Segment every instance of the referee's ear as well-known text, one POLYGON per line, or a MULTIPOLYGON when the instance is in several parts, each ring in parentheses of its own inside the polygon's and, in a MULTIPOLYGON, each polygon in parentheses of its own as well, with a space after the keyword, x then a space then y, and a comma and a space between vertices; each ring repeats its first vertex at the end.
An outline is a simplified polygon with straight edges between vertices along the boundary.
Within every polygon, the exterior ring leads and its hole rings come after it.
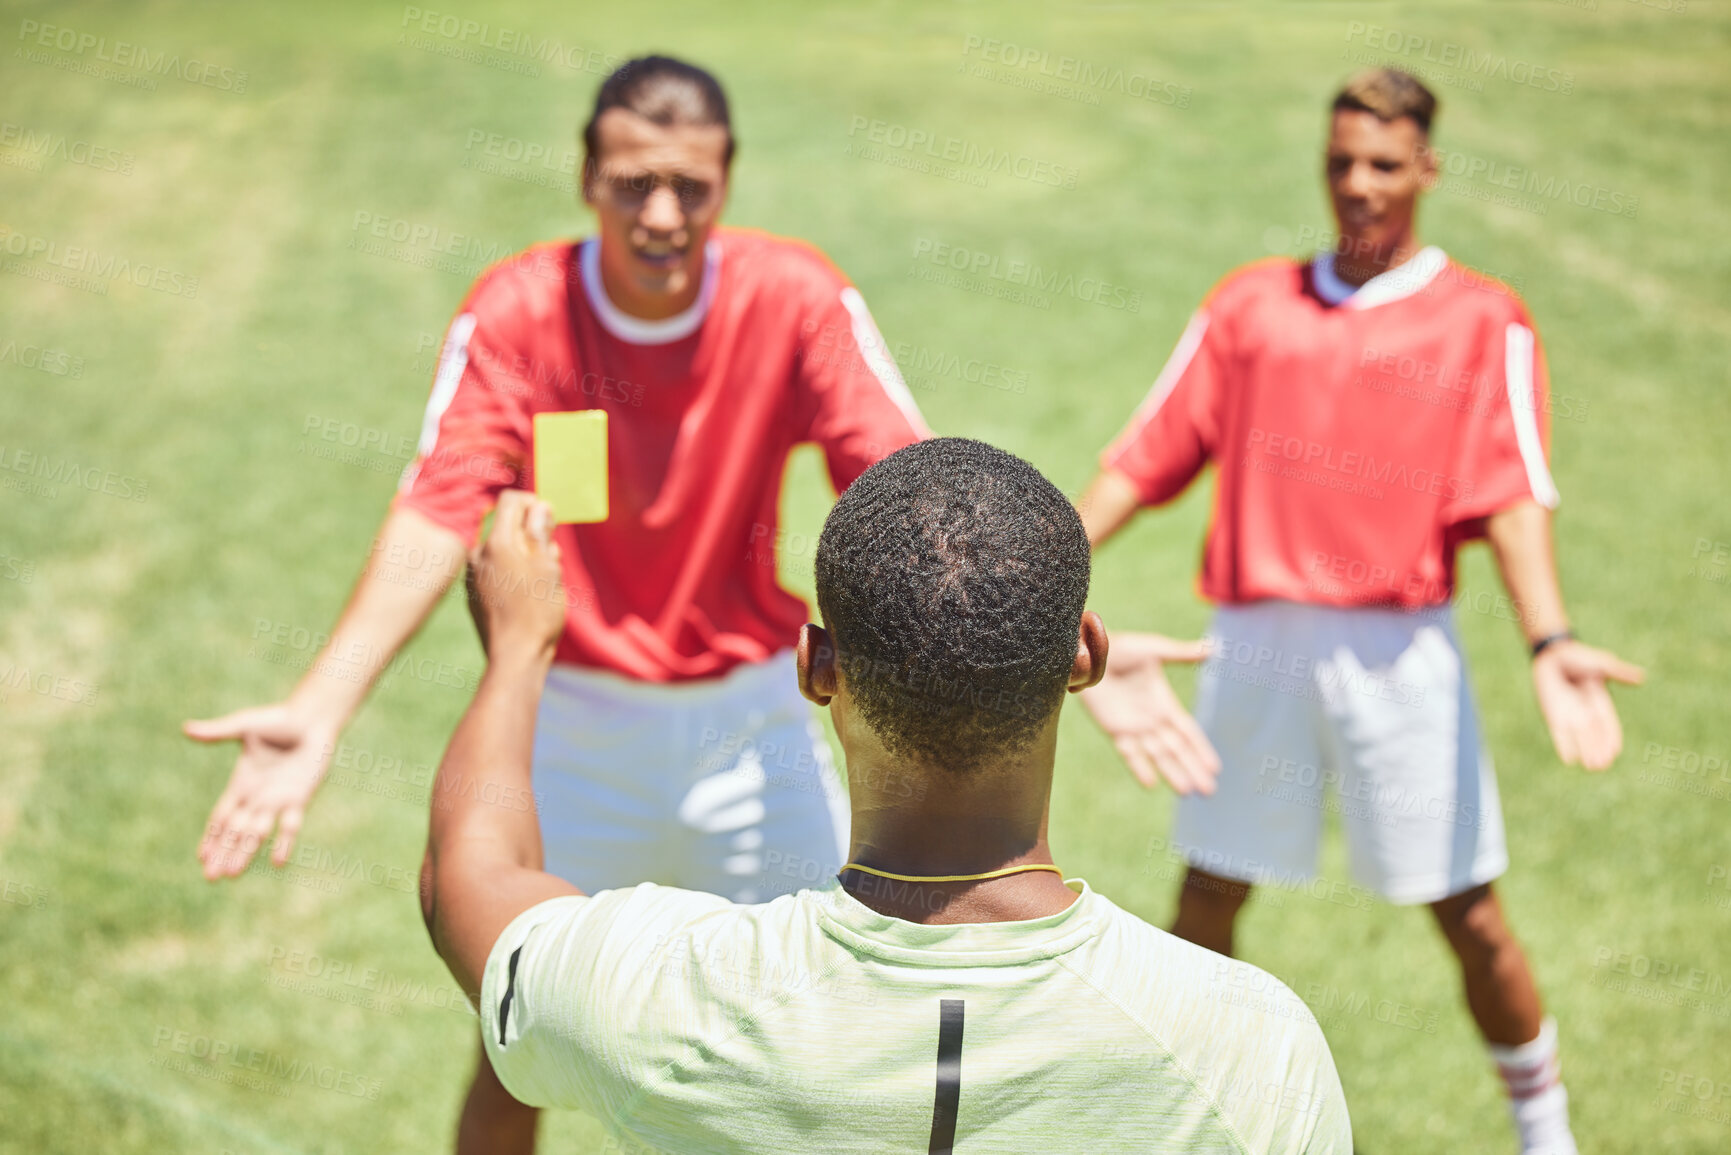
POLYGON ((796 659, 800 692, 807 699, 820 707, 829 705, 837 690, 837 656, 831 637, 824 628, 807 622, 801 629, 796 650, 796 659))
POLYGON ((1100 682, 1106 672, 1109 643, 1105 628, 1098 614, 1092 611, 1084 611, 1080 622, 1077 651, 1067 685, 1068 692, 1075 693, 1089 688, 1100 682))

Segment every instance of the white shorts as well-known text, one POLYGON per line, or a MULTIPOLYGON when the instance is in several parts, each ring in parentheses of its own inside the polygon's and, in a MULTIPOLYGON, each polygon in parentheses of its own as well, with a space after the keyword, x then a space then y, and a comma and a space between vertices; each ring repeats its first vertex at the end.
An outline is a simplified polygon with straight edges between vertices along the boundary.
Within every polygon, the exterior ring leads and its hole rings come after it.
POLYGON ((848 842, 850 810, 821 727, 798 690, 792 650, 736 667, 721 678, 692 683, 653 684, 585 668, 557 664, 550 673, 537 719, 533 766, 546 869, 589 893, 648 881, 712 893, 740 902, 759 902, 812 885, 839 871, 848 842))
POLYGON ((1300 883, 1314 874, 1325 810, 1339 815, 1346 834, 1354 879, 1395 903, 1432 903, 1498 877, 1507 867, 1503 822, 1492 762, 1484 746, 1453 622, 1447 609, 1415 613, 1373 608, 1340 608, 1267 601, 1219 608, 1209 632, 1216 649, 1199 674, 1196 717, 1223 761, 1215 795, 1186 795, 1178 803, 1173 839, 1190 864, 1210 873, 1253 883, 1300 883))

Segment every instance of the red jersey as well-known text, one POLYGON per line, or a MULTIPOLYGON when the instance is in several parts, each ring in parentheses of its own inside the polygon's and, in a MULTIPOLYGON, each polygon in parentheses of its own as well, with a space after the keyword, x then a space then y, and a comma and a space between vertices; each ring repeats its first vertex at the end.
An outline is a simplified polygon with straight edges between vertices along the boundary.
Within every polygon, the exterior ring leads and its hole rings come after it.
POLYGON ((1277 258, 1240 268, 1218 284, 1195 314, 1133 421, 1102 456, 1102 465, 1127 475, 1148 505, 1176 498, 1210 460, 1218 467, 1215 507, 1204 551, 1202 595, 1227 604, 1274 598, 1324 605, 1416 608, 1445 603, 1453 592, 1455 547, 1483 532, 1486 517, 1526 498, 1553 508, 1558 500, 1545 458, 1547 380, 1543 356, 1524 305, 1510 289, 1451 262, 1433 246, 1354 290, 1334 273, 1331 253, 1304 264, 1277 258))
POLYGON ((717 229, 709 242, 699 299, 683 314, 651 323, 619 312, 602 290, 596 240, 539 245, 490 269, 471 288, 448 332, 415 459, 405 472, 396 500, 472 541, 503 487, 533 487, 532 417, 538 411, 600 409, 607 411, 609 518, 601 523, 557 527, 569 608, 556 659, 657 683, 712 678, 793 644, 808 608, 778 584, 774 546, 784 465, 791 447, 808 440, 821 446, 838 492, 881 457, 929 434, 858 292, 821 254, 807 245, 751 231, 717 229))

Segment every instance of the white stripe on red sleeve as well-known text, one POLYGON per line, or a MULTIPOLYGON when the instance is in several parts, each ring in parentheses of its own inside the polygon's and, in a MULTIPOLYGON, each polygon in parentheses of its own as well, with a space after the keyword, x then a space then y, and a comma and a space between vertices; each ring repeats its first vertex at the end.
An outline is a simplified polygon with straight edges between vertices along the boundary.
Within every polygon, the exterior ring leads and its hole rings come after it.
POLYGON ((1535 337, 1532 329, 1512 321, 1506 328, 1505 374, 1508 399, 1519 449, 1533 496, 1544 508, 1555 509, 1560 497, 1548 468, 1538 430, 1534 387, 1535 337))
POLYGON ((468 345, 478 320, 473 313, 464 312, 454 319, 447 333, 434 383, 424 415, 415 461, 406 468, 399 483, 399 492, 409 492, 418 474, 420 461, 431 455, 435 448, 441 419, 452 402, 468 361, 468 345))
POLYGON ((1134 443, 1143 428, 1157 414, 1188 368, 1202 342, 1210 321, 1207 310, 1198 310, 1192 315, 1169 358, 1156 378, 1144 400, 1133 416, 1131 424, 1119 441, 1120 445, 1127 448, 1134 443))
POLYGON ((840 300, 850 316, 852 334, 861 356, 889 397, 901 411, 918 436, 924 439, 932 436, 894 360, 890 355, 861 294, 850 285, 841 291, 840 300))

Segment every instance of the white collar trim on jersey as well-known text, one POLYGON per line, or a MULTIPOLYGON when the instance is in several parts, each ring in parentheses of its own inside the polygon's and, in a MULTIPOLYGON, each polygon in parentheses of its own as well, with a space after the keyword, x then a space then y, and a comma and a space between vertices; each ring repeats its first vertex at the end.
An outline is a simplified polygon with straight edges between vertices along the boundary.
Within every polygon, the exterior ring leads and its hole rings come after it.
POLYGON ((696 331, 706 317, 718 283, 721 247, 713 238, 706 245, 704 266, 699 294, 693 304, 679 314, 661 320, 647 320, 625 313, 612 302, 605 291, 599 267, 599 240, 591 237, 581 244, 579 254, 580 272, 586 296, 603 327, 615 337, 634 344, 655 345, 670 343, 684 338, 696 331))
POLYGON ((1335 255, 1331 252, 1321 252, 1312 261, 1312 280, 1318 294, 1329 305, 1363 309, 1405 298, 1422 290, 1436 278, 1447 264, 1447 256, 1438 246, 1425 247, 1402 264, 1386 271, 1355 287, 1341 279, 1335 271, 1335 255))

